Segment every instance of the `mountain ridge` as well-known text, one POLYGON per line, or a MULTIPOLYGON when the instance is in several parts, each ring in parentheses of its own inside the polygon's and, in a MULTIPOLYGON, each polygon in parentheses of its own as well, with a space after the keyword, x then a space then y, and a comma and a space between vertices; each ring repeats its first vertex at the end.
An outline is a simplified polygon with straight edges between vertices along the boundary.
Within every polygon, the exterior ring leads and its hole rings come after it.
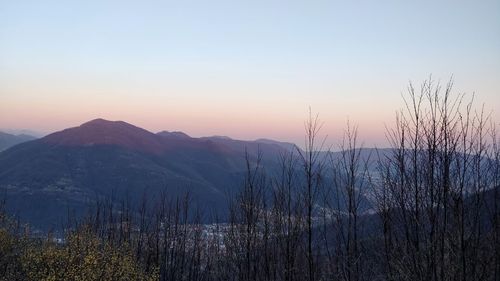
POLYGON ((3 132, 0 131, 0 152, 18 144, 36 139, 36 137, 30 135, 24 134, 20 134, 16 135, 3 132))
POLYGON ((226 194, 236 192, 243 182, 246 167, 245 162, 246 152, 252 163, 256 161, 258 150, 262 149, 266 155, 265 162, 269 167, 275 167, 274 156, 284 150, 280 147, 270 144, 211 138, 192 138, 180 132, 156 134, 123 121, 110 121, 102 119, 95 119, 80 125, 53 133, 42 138, 14 146, 0 153, 0 191, 8 197, 7 208, 13 213, 17 213, 26 221, 38 227, 45 227, 65 219, 65 215, 60 210, 75 209, 84 212, 87 203, 111 196, 122 198, 127 193, 133 202, 139 202, 145 195, 154 197, 166 190, 171 198, 188 193, 202 204, 221 210, 227 201, 226 194))
MULTIPOLYGON (((77 210, 82 215, 88 208, 88 204, 104 198, 112 197, 119 201, 129 195, 131 202, 139 203, 145 196, 154 198, 163 192, 174 198, 188 194, 199 204, 217 212, 222 218, 228 210, 229 197, 236 194, 243 186, 247 172, 247 159, 252 167, 259 163, 269 177, 282 173, 282 156, 287 153, 292 153, 296 156, 304 152, 293 144, 265 139, 247 141, 216 137, 191 137, 184 133, 163 131, 156 133, 151 132, 123 121, 110 121, 102 119, 94 119, 81 125, 56 132, 39 139, 19 144, 0 153, 0 194, 4 194, 8 197, 7 208, 12 213, 18 213, 23 220, 46 230, 56 222, 64 221, 66 217, 60 210, 77 210)), ((322 152, 319 156, 328 160, 326 152, 322 152)), ((330 157, 340 157, 335 152, 330 157)))

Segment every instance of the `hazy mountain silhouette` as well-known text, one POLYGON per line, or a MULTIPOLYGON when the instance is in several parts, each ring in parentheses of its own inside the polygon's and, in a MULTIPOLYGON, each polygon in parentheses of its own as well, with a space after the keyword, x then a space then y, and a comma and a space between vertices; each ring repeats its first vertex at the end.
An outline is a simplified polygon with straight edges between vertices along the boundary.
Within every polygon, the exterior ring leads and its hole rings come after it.
POLYGON ((29 135, 24 134, 16 135, 11 134, 2 132, 0 132, 0 152, 20 143, 36 139, 36 137, 29 135))
MULTIPOLYGON (((19 215, 21 219, 41 228, 47 228, 63 222, 70 211, 81 216, 97 199, 112 198, 117 201, 126 199, 137 205, 143 198, 153 199, 164 191, 170 199, 189 193, 193 200, 204 210, 214 210, 223 215, 227 211, 228 195, 234 195, 242 187, 246 171, 246 154, 253 165, 259 156, 268 176, 278 175, 280 155, 292 151, 296 154, 302 151, 293 144, 265 139, 253 141, 242 141, 220 136, 194 138, 184 133, 163 131, 156 134, 122 121, 109 121, 102 119, 96 119, 76 127, 63 130, 32 141, 22 143, 0 153, 0 196, 7 196, 7 210, 19 215)), ((338 159, 341 154, 321 152, 321 156, 328 164, 328 159, 338 159)), ((368 159, 373 149, 365 149, 362 154, 362 159, 368 159)), ((324 177, 325 184, 329 184, 328 169, 324 177)), ((363 198, 364 205, 369 206, 369 202, 363 198)))
POLYGON ((250 142, 216 138, 192 138, 181 132, 161 132, 156 134, 122 121, 111 121, 97 119, 76 127, 67 129, 30 142, 20 144, 0 153, 0 188, 7 198, 7 208, 29 222, 38 226, 45 226, 56 223, 60 223, 70 209, 82 213, 94 199, 113 196, 118 200, 128 197, 132 202, 139 202, 144 195, 152 197, 163 191, 173 197, 188 193, 196 200, 209 207, 225 205, 227 193, 232 193, 242 185, 245 171, 245 150, 253 162, 259 149, 265 156, 263 162, 272 169, 276 164, 277 155, 283 151, 282 146, 254 141, 250 142))

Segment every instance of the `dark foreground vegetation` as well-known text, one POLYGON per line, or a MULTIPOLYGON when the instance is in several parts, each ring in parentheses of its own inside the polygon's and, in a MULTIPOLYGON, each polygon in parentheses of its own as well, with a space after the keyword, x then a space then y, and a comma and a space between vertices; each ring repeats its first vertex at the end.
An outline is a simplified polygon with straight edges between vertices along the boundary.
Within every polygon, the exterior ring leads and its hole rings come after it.
POLYGON ((366 157, 357 139, 356 127, 348 125, 340 149, 342 156, 334 159, 325 154, 318 119, 312 115, 306 123, 306 149, 283 154, 280 159, 281 167, 279 172, 268 173, 258 159, 247 159, 247 175, 242 188, 230 198, 228 218, 220 218, 221 223, 202 224, 204 212, 193 205, 189 196, 173 199, 163 195, 134 207, 127 202, 100 201, 91 214, 82 219, 69 219, 62 238, 50 234, 41 238, 33 237, 28 228, 13 221, 2 212, 0 216, 0 280, 312 280, 500 280, 500 158, 496 126, 482 109, 477 109, 461 95, 453 95, 451 83, 442 89, 431 81, 425 81, 417 91, 410 84, 403 109, 397 116, 395 125, 386 131, 392 149, 366 157))

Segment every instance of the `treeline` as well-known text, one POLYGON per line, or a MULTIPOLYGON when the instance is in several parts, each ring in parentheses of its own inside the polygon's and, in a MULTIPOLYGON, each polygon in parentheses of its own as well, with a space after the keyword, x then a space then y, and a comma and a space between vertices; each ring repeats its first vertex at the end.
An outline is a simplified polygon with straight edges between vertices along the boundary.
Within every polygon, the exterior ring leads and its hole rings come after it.
POLYGON ((205 215, 187 195, 183 198, 170 198, 165 194, 134 207, 127 201, 119 202, 106 201, 98 203, 92 213, 80 220, 69 220, 62 240, 50 235, 43 238, 33 238, 27 229, 12 221, 2 212, 0 219, 0 280, 321 280, 500 280, 500 155, 496 126, 482 108, 478 110, 461 95, 453 95, 451 82, 443 89, 429 80, 424 82, 417 91, 410 84, 403 108, 397 115, 396 124, 386 132, 392 148, 367 156, 358 141, 356 127, 348 125, 337 157, 322 152, 325 140, 320 136, 321 123, 316 116, 310 116, 305 124, 306 134, 305 148, 284 153, 279 157, 280 171, 269 173, 261 161, 261 155, 247 157, 247 171, 244 183, 237 193, 229 197, 228 216, 221 218, 213 217, 214 224, 202 224, 205 215))

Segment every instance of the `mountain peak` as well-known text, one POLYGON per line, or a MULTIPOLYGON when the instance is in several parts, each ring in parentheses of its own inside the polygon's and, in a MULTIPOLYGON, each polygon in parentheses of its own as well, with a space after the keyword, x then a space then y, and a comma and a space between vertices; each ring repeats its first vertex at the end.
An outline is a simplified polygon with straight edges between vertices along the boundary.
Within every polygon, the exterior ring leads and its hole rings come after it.
POLYGON ((126 125, 136 127, 132 125, 123 121, 112 121, 101 118, 97 118, 84 123, 80 125, 80 127, 91 126, 121 126, 126 125))
POLYGON ((100 118, 84 123, 78 127, 71 128, 51 134, 42 139, 44 142, 61 145, 70 146, 83 146, 106 145, 114 145, 140 151, 154 153, 160 153, 165 150, 165 146, 159 137, 151 132, 122 121, 110 121, 100 118))
POLYGON ((162 131, 157 133, 157 135, 164 137, 169 137, 182 138, 186 139, 187 138, 191 138, 190 136, 183 132, 177 131, 171 131, 173 132, 165 131, 162 131))
POLYGON ((221 135, 215 135, 207 138, 213 139, 224 140, 234 140, 230 137, 221 135))
POLYGON ((115 122, 117 121, 112 121, 101 118, 98 118, 91 120, 82 124, 83 125, 87 124, 102 123, 115 122))

